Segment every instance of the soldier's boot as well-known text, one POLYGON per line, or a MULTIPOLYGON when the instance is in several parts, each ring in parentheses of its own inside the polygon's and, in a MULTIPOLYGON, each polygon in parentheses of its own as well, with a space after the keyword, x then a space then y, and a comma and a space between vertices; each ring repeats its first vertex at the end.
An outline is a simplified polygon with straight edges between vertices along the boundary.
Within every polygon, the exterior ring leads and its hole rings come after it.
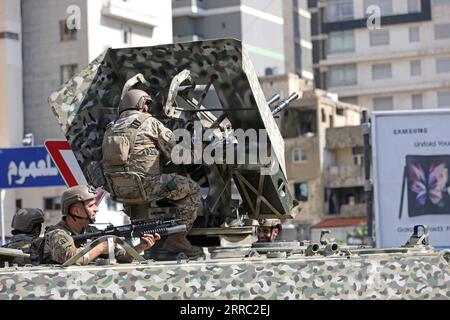
POLYGON ((185 256, 192 259, 198 258, 203 256, 203 249, 200 247, 191 245, 191 244, 186 237, 186 233, 178 233, 180 234, 175 234, 162 239, 156 242, 152 248, 146 252, 145 257, 146 259, 161 260, 163 261, 168 260, 175 260, 181 257, 185 256))

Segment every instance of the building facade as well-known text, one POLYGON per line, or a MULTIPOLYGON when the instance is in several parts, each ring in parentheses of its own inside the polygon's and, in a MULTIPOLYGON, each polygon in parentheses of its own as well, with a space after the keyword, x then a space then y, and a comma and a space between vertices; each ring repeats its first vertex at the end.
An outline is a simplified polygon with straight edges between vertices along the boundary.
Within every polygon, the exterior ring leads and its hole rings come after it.
MULTIPOLYGON (((33 138, 27 144, 43 145, 46 139, 65 139, 47 102, 48 96, 96 57, 109 48, 148 46, 172 42, 171 1, 141 0, 99 0, 95 1, 79 0, 0 0, 0 71, 5 80, 0 82, 2 93, 2 116, 0 121, 5 121, 0 127, 1 147, 21 147, 24 133, 33 138)), ((46 223, 53 223, 60 218, 60 197, 65 188, 57 187, 22 189, 7 192, 5 198, 5 233, 9 236, 12 217, 18 207, 38 207, 44 209, 47 216, 46 223)), ((105 210, 118 210, 107 200, 103 205, 105 210)))
POLYGON ((385 110, 443 108, 450 107, 450 0, 312 0, 308 3, 312 18, 312 35, 314 71, 316 86, 338 94, 340 100, 361 105, 373 110, 385 110))
POLYGON ((173 20, 174 42, 197 41, 197 40, 230 37, 239 39, 244 42, 258 76, 277 74, 283 74, 289 72, 296 73, 307 79, 313 80, 312 67, 312 44, 310 40, 310 20, 311 16, 307 9, 307 0, 299 0, 275 1, 269 0, 173 0, 173 20))
POLYGON ((300 204, 295 222, 305 225, 310 225, 318 222, 328 216, 327 207, 327 176, 324 175, 330 167, 334 165, 325 149, 327 145, 327 129, 351 126, 359 126, 361 122, 361 114, 364 108, 355 105, 339 102, 333 96, 322 90, 314 89, 305 81, 292 74, 280 76, 261 77, 262 88, 267 98, 279 92, 282 97, 286 97, 294 91, 303 92, 303 98, 292 103, 287 109, 282 112, 277 120, 280 130, 285 142, 285 154, 287 175, 291 192, 300 204))

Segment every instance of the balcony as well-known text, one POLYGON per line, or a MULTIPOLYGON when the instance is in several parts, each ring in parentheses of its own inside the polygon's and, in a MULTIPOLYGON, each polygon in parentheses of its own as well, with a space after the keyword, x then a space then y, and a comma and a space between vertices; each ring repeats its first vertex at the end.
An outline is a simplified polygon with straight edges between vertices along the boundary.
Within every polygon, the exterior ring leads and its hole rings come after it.
POLYGON ((346 126, 348 127, 327 128, 326 133, 326 148, 330 150, 337 149, 357 147, 361 147, 364 146, 362 130, 362 126, 346 126))
POLYGON ((324 172, 324 181, 327 188, 344 188, 351 187, 364 186, 364 166, 354 165, 352 166, 333 166, 329 167, 327 171, 324 172))
POLYGON ((157 27, 160 23, 160 16, 153 13, 157 6, 148 6, 144 7, 135 5, 121 0, 108 0, 104 2, 102 10, 102 14, 108 17, 119 20, 142 25, 148 27, 157 27))

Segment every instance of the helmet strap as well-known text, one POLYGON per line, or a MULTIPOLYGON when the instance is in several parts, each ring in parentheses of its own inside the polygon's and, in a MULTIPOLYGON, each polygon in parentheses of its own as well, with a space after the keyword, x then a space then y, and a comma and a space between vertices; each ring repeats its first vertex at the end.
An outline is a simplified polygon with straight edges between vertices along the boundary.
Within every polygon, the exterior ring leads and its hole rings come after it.
POLYGON ((88 217, 81 217, 77 215, 75 215, 71 213, 68 214, 74 219, 75 222, 77 218, 81 220, 88 220, 90 224, 93 224, 95 222, 90 216, 87 211, 86 207, 85 207, 83 203, 83 209, 87 216, 88 217))

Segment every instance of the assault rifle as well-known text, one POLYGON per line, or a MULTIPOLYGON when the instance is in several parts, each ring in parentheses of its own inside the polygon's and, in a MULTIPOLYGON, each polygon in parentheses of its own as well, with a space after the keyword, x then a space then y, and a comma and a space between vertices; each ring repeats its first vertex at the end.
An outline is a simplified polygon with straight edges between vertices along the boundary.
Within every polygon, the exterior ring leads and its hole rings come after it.
POLYGON ((186 224, 179 223, 180 219, 163 220, 152 220, 138 219, 136 220, 132 220, 130 224, 116 227, 112 226, 108 226, 105 230, 77 235, 73 236, 75 244, 78 245, 85 243, 89 239, 95 239, 103 236, 107 236, 111 235, 119 237, 124 237, 127 241, 134 237, 140 237, 144 234, 153 234, 157 233, 161 236, 165 236, 177 233, 187 232, 186 224))

